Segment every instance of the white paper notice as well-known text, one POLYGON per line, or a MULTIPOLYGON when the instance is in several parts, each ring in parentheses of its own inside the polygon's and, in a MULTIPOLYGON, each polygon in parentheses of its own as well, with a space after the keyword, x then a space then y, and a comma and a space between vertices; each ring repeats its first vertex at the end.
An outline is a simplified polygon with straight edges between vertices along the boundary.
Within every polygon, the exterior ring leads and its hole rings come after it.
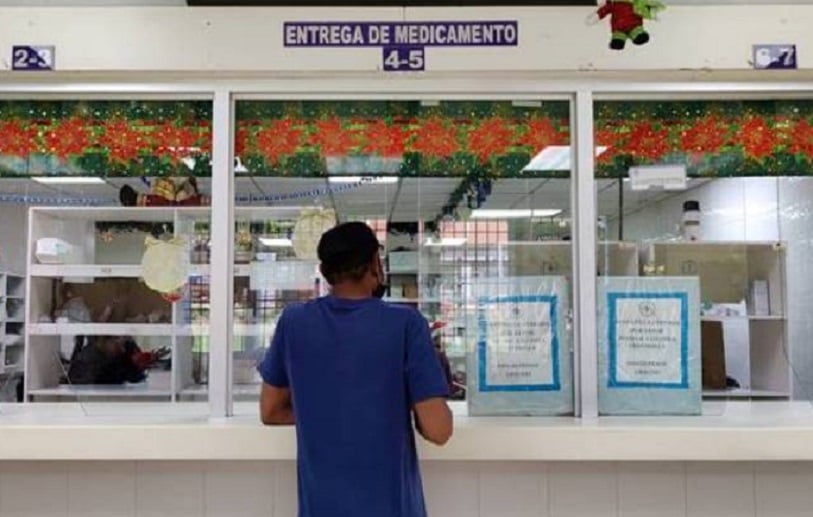
POLYGON ((533 301, 507 302, 499 301, 485 305, 486 382, 490 386, 517 386, 550 385, 555 381, 552 351, 553 335, 551 317, 551 303, 546 301, 533 301))
POLYGON ((614 340, 611 336, 611 346, 615 345, 615 357, 611 364, 612 373, 611 382, 622 384, 680 385, 685 382, 685 358, 682 352, 683 341, 682 298, 669 298, 641 297, 615 300, 616 318, 614 322, 614 340))

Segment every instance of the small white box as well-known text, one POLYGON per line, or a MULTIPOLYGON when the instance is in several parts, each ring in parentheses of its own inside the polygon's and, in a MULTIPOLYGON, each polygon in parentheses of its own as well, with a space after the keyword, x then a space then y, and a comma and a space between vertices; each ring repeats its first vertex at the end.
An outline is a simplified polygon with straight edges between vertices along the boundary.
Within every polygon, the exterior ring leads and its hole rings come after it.
POLYGON ((764 280, 754 280, 751 285, 750 302, 752 315, 761 316, 766 316, 771 314, 768 282, 764 280))
POLYGON ((43 264, 64 264, 69 262, 74 253, 74 247, 70 244, 60 239, 54 238, 41 238, 36 241, 35 256, 38 261, 43 264))
POLYGON ((389 268, 389 273, 417 273, 418 269, 418 252, 408 251, 402 252, 392 252, 388 254, 389 268))

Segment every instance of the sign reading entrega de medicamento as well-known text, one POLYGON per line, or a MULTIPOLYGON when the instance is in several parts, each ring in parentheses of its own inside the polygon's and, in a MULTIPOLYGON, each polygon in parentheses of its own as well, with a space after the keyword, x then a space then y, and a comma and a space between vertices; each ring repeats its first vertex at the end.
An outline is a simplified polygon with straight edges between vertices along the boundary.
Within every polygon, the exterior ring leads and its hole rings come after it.
POLYGON ((519 39, 518 21, 464 21, 460 22, 285 22, 283 31, 284 47, 381 47, 383 52, 383 70, 388 71, 419 71, 425 69, 425 47, 517 46, 519 39))

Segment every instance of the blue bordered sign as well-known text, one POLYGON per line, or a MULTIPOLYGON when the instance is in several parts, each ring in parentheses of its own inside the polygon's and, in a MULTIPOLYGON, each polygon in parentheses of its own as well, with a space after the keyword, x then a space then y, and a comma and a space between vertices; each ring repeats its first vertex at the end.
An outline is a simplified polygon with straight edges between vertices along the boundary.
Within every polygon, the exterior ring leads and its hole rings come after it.
POLYGON ((687 292, 611 292, 607 294, 608 316, 609 368, 608 387, 616 388, 689 389, 688 361, 688 347, 689 301, 687 292))
POLYGON ((387 71, 421 71, 425 69, 425 47, 516 47, 519 41, 519 29, 517 20, 504 21, 414 22, 285 22, 283 26, 283 47, 337 47, 377 47, 382 49, 383 59, 382 70, 387 71))
POLYGON ((12 49, 12 70, 19 71, 51 71, 55 69, 55 46, 29 45, 15 45, 12 49))
MULTIPOLYGON (((561 387, 559 364, 558 300, 556 295, 527 295, 528 296, 481 297, 478 301, 478 369, 479 391, 487 392, 559 391, 561 387), (494 346, 494 343, 489 343, 490 333, 495 328, 488 325, 497 325, 501 322, 490 321, 488 311, 493 308, 511 309, 515 314, 507 327, 513 327, 523 333, 527 327, 529 333, 525 336, 515 336, 518 341, 527 343, 529 338, 534 340, 540 337, 536 332, 549 332, 549 364, 550 372, 543 372, 545 377, 549 378, 550 382, 523 382, 521 375, 516 382, 495 384, 489 382, 489 368, 496 365, 489 365, 489 346, 494 346), (539 321, 538 312, 542 305, 547 305, 547 322, 539 321), (546 330, 544 323, 548 324, 546 330)), ((528 377, 533 377, 532 370, 539 366, 529 365, 518 365, 515 370, 519 373, 528 372, 528 377)), ((510 352, 504 356, 511 360, 523 361, 523 357, 528 357, 528 353, 518 352, 513 359, 510 352)), ((540 339, 536 346, 545 346, 544 340, 540 339)), ((541 359, 537 353, 533 360, 541 359)))

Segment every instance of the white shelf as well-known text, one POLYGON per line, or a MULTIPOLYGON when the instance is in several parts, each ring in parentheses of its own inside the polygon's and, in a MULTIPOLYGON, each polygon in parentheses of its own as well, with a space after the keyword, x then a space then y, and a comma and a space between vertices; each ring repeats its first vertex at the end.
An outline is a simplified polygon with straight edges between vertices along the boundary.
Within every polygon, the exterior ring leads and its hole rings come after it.
POLYGON ((442 303, 443 300, 440 298, 414 298, 386 297, 382 299, 384 302, 396 304, 408 304, 431 303, 442 303))
POLYGON ((73 397, 80 398, 103 397, 107 398, 120 397, 124 398, 141 397, 172 397, 171 391, 167 389, 153 389, 145 382, 144 384, 106 385, 61 385, 56 387, 35 389, 29 391, 29 396, 73 397))
MULTIPOLYGON (((234 396, 259 396, 261 385, 260 383, 249 383, 247 384, 234 384, 232 392, 234 396)), ((193 397, 196 396, 204 396, 208 395, 208 385, 196 384, 187 387, 181 390, 179 394, 181 396, 193 397)))
MULTIPOLYGON (((194 264, 190 266, 189 273, 190 276, 210 276, 211 268, 209 264, 194 264)), ((251 264, 234 264, 234 277, 249 277, 251 270, 251 264)))
MULTIPOLYGON (((47 278, 80 277, 107 278, 141 278, 143 271, 142 265, 127 265, 65 264, 54 265, 38 264, 31 264, 31 276, 47 278)), ((210 276, 210 265, 194 264, 189 266, 189 276, 210 276)), ((240 264, 234 266, 234 273, 236 277, 249 277, 251 268, 248 264, 240 264)), ((22 299, 22 297, 13 297, 9 296, 8 299, 22 299)))
POLYGON ((68 336, 83 335, 106 336, 173 336, 174 326, 170 324, 141 324, 119 323, 37 323, 28 325, 28 334, 36 336, 68 336))
MULTIPOLYGON (((260 337, 264 335, 271 335, 274 329, 273 326, 260 324, 233 324, 234 335, 240 337, 260 337)), ((176 326, 176 335, 183 337, 198 337, 209 336, 210 332, 208 324, 191 324, 189 325, 180 325, 176 326)))
POLYGON ((745 316, 701 316, 702 321, 714 322, 737 321, 747 320, 752 321, 770 321, 781 322, 786 320, 785 316, 777 315, 749 315, 745 316))
POLYGON ((782 398, 790 398, 790 394, 787 392, 767 390, 730 389, 732 390, 703 390, 703 396, 707 398, 782 398))
POLYGON ((56 265, 32 264, 30 267, 32 277, 62 278, 63 277, 85 277, 106 278, 110 277, 123 278, 140 278, 142 275, 142 267, 139 265, 102 265, 86 264, 72 265, 62 264, 56 265))

